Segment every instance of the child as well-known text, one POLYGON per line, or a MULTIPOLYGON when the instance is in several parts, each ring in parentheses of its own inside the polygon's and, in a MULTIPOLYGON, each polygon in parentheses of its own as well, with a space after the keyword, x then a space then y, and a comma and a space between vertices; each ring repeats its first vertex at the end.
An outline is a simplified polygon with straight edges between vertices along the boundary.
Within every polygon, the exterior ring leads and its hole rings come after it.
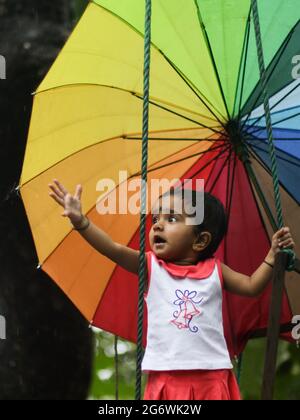
MULTIPOLYGON (((271 279, 275 256, 282 248, 294 248, 294 243, 288 227, 282 228, 273 235, 271 247, 264 261, 250 277, 234 271, 213 257, 226 232, 227 222, 225 210, 220 201, 209 193, 204 193, 204 221, 199 225, 192 225, 189 218, 195 216, 191 211, 199 201, 198 193, 194 191, 186 196, 181 189, 173 189, 159 198, 158 207, 153 216, 149 238, 151 251, 147 253, 148 281, 148 290, 145 294, 148 316, 147 344, 142 366, 143 371, 149 373, 144 398, 156 400, 236 400, 240 399, 239 390, 233 373, 230 358, 224 337, 222 313, 222 287, 236 294, 247 296, 256 296, 261 293, 271 279)), ((81 213, 81 197, 82 189, 79 184, 73 197, 62 184, 56 180, 48 186, 51 188, 50 196, 64 208, 63 216, 68 217, 76 230, 98 251, 131 272, 138 273, 140 252, 114 242, 108 235, 93 224, 81 213)))

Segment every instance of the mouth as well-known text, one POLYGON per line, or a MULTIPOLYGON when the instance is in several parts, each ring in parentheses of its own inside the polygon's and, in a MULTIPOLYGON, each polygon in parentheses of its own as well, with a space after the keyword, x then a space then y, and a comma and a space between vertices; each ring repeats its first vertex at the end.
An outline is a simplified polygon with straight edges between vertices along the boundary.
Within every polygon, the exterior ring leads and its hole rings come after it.
POLYGON ((166 243, 166 240, 160 236, 158 235, 154 235, 154 245, 161 245, 166 243))

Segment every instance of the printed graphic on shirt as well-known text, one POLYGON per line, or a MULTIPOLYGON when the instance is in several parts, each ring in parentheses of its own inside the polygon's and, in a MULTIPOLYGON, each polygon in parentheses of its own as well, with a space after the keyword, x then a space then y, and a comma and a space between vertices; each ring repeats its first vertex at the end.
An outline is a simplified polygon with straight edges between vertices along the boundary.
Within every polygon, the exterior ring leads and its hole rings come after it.
POLYGON ((190 291, 186 290, 183 292, 178 289, 175 292, 177 299, 173 303, 174 305, 179 306, 179 309, 174 312, 173 315, 174 318, 170 322, 175 325, 179 329, 189 329, 190 332, 196 333, 199 329, 198 327, 190 325, 193 318, 200 314, 200 310, 196 306, 202 302, 203 298, 198 301, 194 301, 195 296, 197 295, 197 291, 190 291))

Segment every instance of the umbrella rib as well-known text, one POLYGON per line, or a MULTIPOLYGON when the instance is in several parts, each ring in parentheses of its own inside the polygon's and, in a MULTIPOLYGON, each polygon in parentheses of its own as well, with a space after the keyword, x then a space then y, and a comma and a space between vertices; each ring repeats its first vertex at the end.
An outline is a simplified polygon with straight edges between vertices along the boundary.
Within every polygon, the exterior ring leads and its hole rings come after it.
MULTIPOLYGON (((157 141, 155 140, 162 141, 191 141, 200 142, 204 141, 213 142, 218 142, 223 141, 221 142, 225 141, 221 139, 217 139, 199 138, 179 138, 161 137, 149 137, 148 140, 151 141, 157 141)), ((137 140, 139 141, 143 139, 140 137, 134 137, 126 136, 127 135, 123 136, 124 140, 137 140)))
POLYGON ((231 169, 231 158, 230 160, 232 153, 232 147, 229 152, 229 160, 227 169, 226 186, 226 200, 225 207, 227 212, 229 200, 228 191, 230 191, 229 188, 230 181, 231 169))
MULTIPOLYGON (((279 148, 275 150, 279 151, 278 150, 285 154, 293 159, 298 160, 300 161, 296 156, 292 155, 289 153, 279 148)), ((255 144, 251 143, 251 147, 255 147, 260 150, 264 151, 266 153, 268 152, 262 148, 260 148, 255 144)), ((260 142, 258 141, 262 139, 252 136, 254 140, 258 143, 260 142)), ((280 156, 279 155, 275 157, 278 157, 280 160, 280 156)), ((250 148, 250 143, 249 146, 250 148)), ((291 161, 290 163, 292 163, 291 161)))
MULTIPOLYGON (((103 9, 117 18, 127 25, 135 32, 138 34, 143 38, 144 38, 144 34, 131 24, 128 21, 104 6, 96 3, 93 3, 97 6, 103 9)), ((175 66, 172 62, 163 52, 151 39, 151 46, 155 49, 173 66, 175 66)), ((191 81, 187 82, 188 78, 184 76, 185 79, 183 79, 188 85, 191 89, 193 85, 193 91, 193 92, 198 96, 196 92, 198 89, 194 86, 191 81)), ((203 102, 206 107, 209 102, 210 106, 214 108, 213 104, 200 92, 198 93, 203 96, 207 102, 206 104, 205 102, 203 102)), ((218 119, 218 121, 222 124, 214 113, 210 110, 214 116, 218 119)))
MULTIPOLYGON (((226 212, 228 216, 227 226, 228 225, 229 227, 229 224, 232 202, 234 179, 236 168, 237 156, 238 155, 234 154, 234 165, 232 178, 230 194, 229 205, 227 208, 227 199, 226 202, 226 212)), ((234 335, 233 324, 232 319, 233 321, 232 311, 230 307, 229 307, 227 311, 229 318, 230 329, 232 338, 234 352, 235 356, 238 352, 237 349, 237 338, 235 333, 234 335)), ((228 249, 226 237, 224 240, 224 262, 227 262, 227 247, 228 249)), ((230 165, 229 163, 229 167, 230 169, 230 165)))
MULTIPOLYGON (((174 155, 174 153, 169 154, 171 155, 167 155, 162 158, 154 163, 150 165, 149 164, 149 168, 151 168, 160 163, 161 162, 162 162, 174 155)), ((180 151, 181 152, 188 150, 188 149, 193 147, 196 143, 195 142, 192 144, 182 148, 180 151)), ((213 132, 207 139, 208 142, 212 139, 210 138, 216 135, 213 132)), ((209 150, 212 146, 213 145, 210 145, 207 150, 209 150)))
MULTIPOLYGON (((266 234, 267 240, 268 238, 269 243, 271 242, 269 237, 268 230, 259 205, 258 200, 259 199, 265 211, 268 220, 274 232, 277 230, 277 225, 275 219, 266 199, 261 189, 256 176, 249 161, 247 161, 245 167, 246 175, 248 179, 250 188, 252 192, 254 200, 261 222, 266 234), (256 198, 254 190, 256 191, 258 198, 256 198)), ((258 162, 259 166, 261 164, 258 162)), ((255 160, 255 155, 254 158, 255 160)))
MULTIPOLYGON (((247 116, 243 121, 242 127, 243 129, 246 125, 247 127, 247 122, 249 121, 251 114, 254 109, 254 107, 247 115, 247 116)), ((290 85, 290 83, 286 83, 286 84, 274 92, 272 96, 273 97, 288 86, 290 85)), ((258 121, 264 117, 266 117, 265 116, 264 112, 260 117, 255 117, 259 120, 258 121)), ((280 110, 272 113, 272 115, 282 112, 282 110, 280 110)), ((277 104, 273 105, 270 109, 270 110, 274 108, 275 106, 281 102, 281 99, 277 104)), ((283 98, 283 99, 290 94, 291 94, 294 89, 294 88, 283 98)), ((291 109, 299 107, 297 106, 293 106, 295 107, 288 108, 286 109, 291 109)), ((255 125, 251 123, 249 126, 255 125)), ((298 85, 297 85, 296 88, 300 86, 298 85)), ((255 123, 256 125, 256 120, 255 123)))
POLYGON ((38 177, 46 172, 50 169, 51 169, 68 159, 82 152, 82 151, 90 149, 90 148, 98 146, 100 144, 116 140, 120 139, 120 136, 119 136, 108 139, 102 140, 98 142, 94 143, 72 153, 58 161, 57 161, 52 165, 51 165, 36 175, 25 182, 21 185, 22 188, 29 183, 38 177))
MULTIPOLYGON (((272 115, 277 116, 279 114, 284 113, 284 112, 298 109, 300 106, 300 105, 294 105, 292 106, 291 106, 281 109, 278 110, 273 112, 272 115)), ((263 115, 259 116, 261 117, 265 116, 263 115)), ((250 127, 250 124, 247 126, 250 127)))
MULTIPOLYGON (((293 115, 287 117, 277 121, 273 123, 272 122, 272 126, 274 126, 282 122, 284 122, 286 121, 294 118, 300 116, 300 112, 298 113, 297 113, 293 115)), ((257 127, 256 129, 251 132, 251 134, 256 133, 256 132, 266 130, 266 127, 257 127)))
MULTIPOLYGON (((72 84, 67 84, 56 86, 46 89, 37 91, 32 94, 35 96, 44 93, 50 92, 64 88, 76 87, 83 86, 92 86, 101 87, 118 90, 122 92, 128 93, 137 98, 143 100, 143 96, 141 93, 122 88, 115 86, 102 84, 88 83, 74 83, 72 84)), ((195 123, 200 126, 211 129, 210 127, 200 123, 200 122, 189 118, 184 116, 184 115, 171 110, 168 108, 164 108, 162 105, 161 108, 167 111, 172 112, 176 115, 195 123)), ((195 114, 195 112, 187 108, 186 111, 195 114)), ((204 117, 212 121, 216 121, 214 119, 204 116, 204 117)), ((154 102, 149 102, 154 105, 158 106, 160 105, 154 102)), ((170 103, 175 108, 179 108, 177 105, 170 103)), ((155 98, 163 103, 164 101, 158 98, 155 98)), ((204 115, 199 114, 200 118, 204 115)), ((222 123, 221 124, 223 127, 222 123)))
MULTIPOLYGON (((237 160, 237 156, 238 155, 234 154, 234 160, 232 174, 231 181, 231 185, 229 188, 230 174, 230 165, 231 161, 230 161, 228 170, 227 192, 228 190, 230 192, 229 196, 229 200, 227 199, 226 203, 226 207, 228 215, 230 215, 230 211, 232 203, 233 191, 234 183, 234 179, 236 170, 237 160)), ((229 152, 232 153, 232 150, 229 152)), ((228 194, 227 197, 228 199, 228 194)))
MULTIPOLYGON (((270 111, 273 109, 278 105, 295 90, 300 86, 300 82, 295 86, 288 92, 279 100, 270 107, 270 111)), ((247 125, 248 128, 252 128, 251 127, 256 125, 264 116, 264 112, 260 117, 258 117, 249 125, 247 125)), ((281 88, 280 90, 282 90, 281 88)), ((280 112, 279 110, 278 112, 280 112)))
MULTIPOLYGON (((267 137, 247 137, 250 136, 251 136, 251 133, 246 133, 249 135, 246 137, 246 139, 254 141, 251 143, 255 142, 259 143, 262 140, 268 140, 268 138, 267 137)), ((300 141, 300 138, 298 137, 293 138, 287 137, 288 138, 283 137, 285 138, 273 138, 274 141, 293 141, 300 141)))
MULTIPOLYGON (((223 124, 217 115, 212 111, 211 107, 215 108, 210 102, 201 92, 197 93, 197 89, 188 78, 179 71, 175 65, 166 55, 156 44, 151 41, 151 43, 152 47, 156 49, 166 60, 171 66, 180 76, 182 79, 187 85, 196 95, 200 100, 212 114, 220 123, 222 126, 223 124), (205 101, 202 99, 200 95, 202 95, 205 100, 205 101)), ((142 32, 141 32, 127 21, 112 11, 101 5, 97 5, 113 15, 117 18, 121 20, 142 37, 144 36, 142 32)))
MULTIPOLYGON (((233 192, 234 182, 236 170, 237 159, 237 155, 235 153, 234 155, 234 161, 230 188, 228 187, 230 179, 230 173, 231 161, 229 162, 228 169, 227 183, 226 198, 226 212, 228 216, 228 226, 229 224, 229 220, 231 212, 232 202, 233 192), (227 193, 229 190, 229 194, 227 193), (228 201, 228 197, 229 195, 229 199, 228 201)), ((231 335, 232 335, 235 354, 237 353, 237 341, 236 336, 233 332, 232 321, 232 314, 229 307, 229 309, 228 314, 230 319, 231 331, 231 335)), ((224 240, 224 260, 227 261, 227 242, 228 241, 224 240)), ((231 150, 230 154, 233 151, 231 150)))
MULTIPOLYGON (((195 177, 200 173, 214 161, 215 161, 215 164, 219 158, 227 151, 229 150, 230 146, 226 146, 218 155, 212 158, 212 159, 207 162, 191 176, 195 177)), ((211 175, 211 173, 210 173, 208 178, 206 182, 210 179, 211 175)))
POLYGON ((211 193, 215 186, 225 166, 229 160, 231 155, 231 146, 232 145, 228 146, 226 150, 223 151, 225 152, 230 151, 230 152, 224 161, 215 178, 211 186, 208 191, 209 192, 211 193))
MULTIPOLYGON (((246 145, 247 149, 248 147, 249 152, 252 156, 257 162, 257 163, 261 165, 266 172, 272 177, 272 174, 270 170, 263 160, 257 154, 253 149, 252 147, 246 145)), ((293 200, 299 204, 299 203, 296 197, 289 191, 287 189, 283 183, 279 180, 280 187, 290 196, 294 199, 293 200)), ((277 228, 277 223, 276 225, 276 230, 277 228)))
MULTIPOLYGON (((276 157, 278 159, 288 163, 298 168, 300 168, 300 161, 299 159, 299 163, 294 162, 277 154, 276 157)), ((256 149, 262 151, 262 152, 267 153, 267 151, 260 147, 256 145, 255 145, 250 146, 254 149, 256 149)), ((280 150, 282 154, 283 153, 288 154, 286 155, 293 157, 287 153, 283 150, 280 150)), ((295 159, 297 159, 296 157, 295 159)))
MULTIPOLYGON (((164 106, 157 103, 152 100, 148 100, 150 104, 173 114, 187 120, 196 124, 199 126, 206 128, 214 132, 214 133, 221 134, 222 132, 206 125, 181 114, 164 106)), ((134 93, 132 93, 133 95, 139 99, 143 100, 143 98, 140 94, 134 93)))
POLYGON ((235 97, 233 112, 234 112, 238 95, 239 84, 242 66, 243 68, 242 77, 242 81, 241 85, 239 102, 238 111, 238 120, 240 119, 241 107, 243 94, 245 77, 246 69, 246 63, 248 55, 249 44, 250 34, 250 26, 251 18, 250 20, 251 11, 250 9, 248 16, 247 22, 242 51, 239 69, 235 97), (244 60, 243 58, 244 55, 244 60))
MULTIPOLYGON (((158 169, 160 169, 164 168, 184 160, 194 157, 198 155, 204 154, 207 152, 216 150, 221 148, 223 146, 219 146, 213 147, 211 146, 205 150, 178 160, 159 166, 154 166, 156 165, 160 162, 161 162, 171 157, 173 154, 167 156, 151 165, 147 172, 149 173, 158 169)), ((140 175, 140 171, 131 175, 128 179, 132 179, 132 178, 140 175)), ((193 146, 195 144, 188 146, 185 148, 181 149, 181 153, 183 150, 187 150, 193 146)), ((210 160, 212 161, 217 158, 217 157, 210 160)), ((107 196, 110 192, 109 192, 105 195, 107 196)), ((222 155, 220 153, 218 156, 222 155)), ((203 168, 200 169, 203 170, 203 168)))
MULTIPOLYGON (((112 141, 120 140, 120 138, 124 138, 124 135, 118 135, 118 136, 108 139, 102 140, 87 146, 76 151, 72 153, 51 165, 44 170, 40 172, 29 180, 22 184, 21 187, 23 187, 27 184, 35 179, 42 174, 46 172, 50 169, 70 158, 80 153, 85 150, 87 150, 93 147, 95 147, 101 144, 112 141)), ((211 141, 208 139, 215 134, 216 133, 213 133, 208 137, 207 141, 211 141)), ((192 141, 196 141, 194 138, 192 141)), ((191 146, 186 146, 189 147, 191 146)))
MULTIPOLYGON (((219 145, 215 147, 210 146, 208 149, 207 149, 203 151, 192 154, 183 158, 178 159, 174 161, 164 164, 160 166, 154 167, 150 169, 148 169, 148 173, 153 172, 153 171, 167 167, 183 161, 187 160, 196 156, 202 155, 209 151, 212 151, 217 150, 223 147, 223 145, 219 145)), ((140 172, 137 172, 135 173, 129 177, 129 179, 136 176, 140 175, 140 172)))
MULTIPOLYGON (((250 162, 246 162, 245 165, 246 171, 250 180, 251 180, 259 198, 263 207, 264 208, 270 223, 274 231, 278 230, 277 229, 277 224, 274 217, 272 212, 264 195, 260 185, 253 169, 250 162)), ((264 164, 258 160, 256 156, 248 145, 246 145, 248 151, 251 155, 257 162, 260 165, 265 169, 270 176, 272 176, 269 170, 270 169, 266 169, 264 164)))
POLYGON ((217 112, 217 110, 210 102, 195 86, 188 78, 188 77, 181 72, 177 67, 163 52, 163 51, 159 50, 162 55, 165 59, 180 77, 187 85, 197 97, 217 120, 221 125, 222 126, 224 126, 224 124, 217 115, 212 109, 212 106, 217 112))
MULTIPOLYGON (((273 63, 273 67, 270 72, 268 76, 266 78, 266 83, 268 83, 274 72, 277 67, 277 65, 285 51, 285 48, 289 42, 295 29, 298 24, 297 22, 286 37, 285 39, 277 51, 281 50, 280 54, 278 55, 277 60, 273 63)), ((252 107, 253 111, 256 107, 258 101, 261 96, 259 93, 252 107)), ((252 91, 253 93, 256 90, 261 82, 260 78, 256 84, 252 91)), ((249 112, 242 126, 242 129, 250 117, 251 112, 249 112)), ((245 108, 251 97, 249 94, 249 98, 242 108, 241 113, 242 114, 244 108, 245 108)), ((270 63, 268 68, 271 68, 270 67, 272 63, 270 63)))
POLYGON ((230 119, 230 116, 227 104, 222 85, 217 67, 212 50, 208 35, 206 29, 205 25, 202 18, 199 6, 196 0, 194 0, 194 3, 196 7, 199 23, 205 40, 212 63, 215 73, 220 91, 223 100, 227 115, 227 118, 230 119))

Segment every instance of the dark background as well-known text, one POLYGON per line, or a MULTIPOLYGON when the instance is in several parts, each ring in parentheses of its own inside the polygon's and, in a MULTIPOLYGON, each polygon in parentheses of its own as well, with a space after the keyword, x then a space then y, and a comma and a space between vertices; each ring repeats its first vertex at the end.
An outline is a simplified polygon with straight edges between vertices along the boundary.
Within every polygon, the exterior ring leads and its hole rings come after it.
POLYGON ((0 54, 6 58, 6 80, 0 80, 0 151, 1 155, 0 176, 0 313, 6 320, 6 340, 0 340, 0 399, 85 399, 90 385, 93 353, 93 342, 92 333, 84 319, 52 281, 40 270, 35 269, 38 263, 29 227, 21 199, 16 191, 21 171, 32 105, 32 93, 40 83, 68 36, 86 2, 71 0, 0 0, 0 54))

